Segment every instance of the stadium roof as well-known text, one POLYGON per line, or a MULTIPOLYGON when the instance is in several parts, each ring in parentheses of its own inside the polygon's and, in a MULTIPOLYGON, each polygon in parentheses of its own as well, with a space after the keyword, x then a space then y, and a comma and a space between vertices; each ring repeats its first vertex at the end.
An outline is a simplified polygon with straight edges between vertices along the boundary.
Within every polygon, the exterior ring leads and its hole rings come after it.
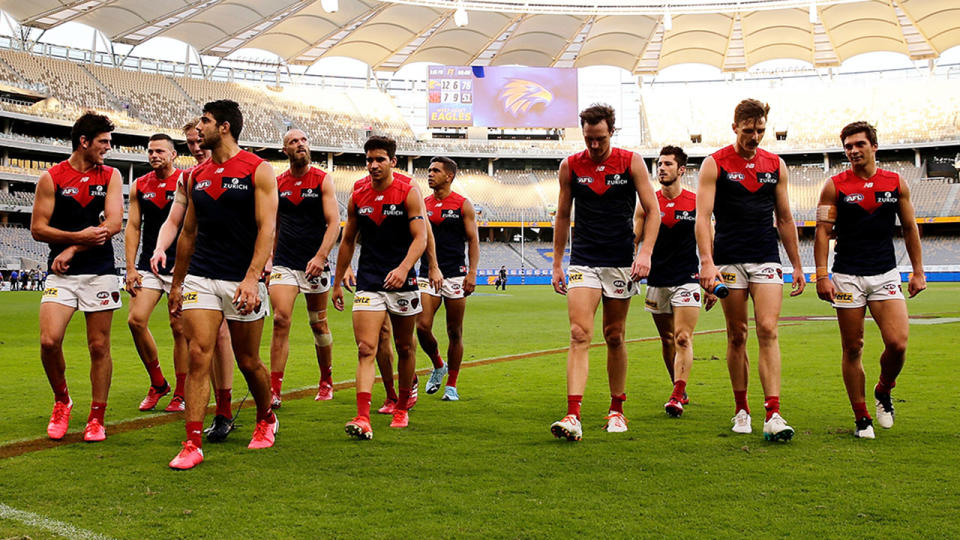
POLYGON ((206 56, 224 57, 246 47, 271 51, 291 64, 309 65, 322 58, 342 56, 361 60, 376 70, 393 71, 413 61, 460 65, 519 65, 565 67, 613 65, 635 73, 654 73, 666 67, 684 63, 708 64, 725 71, 740 71, 770 59, 798 59, 819 67, 835 66, 849 58, 866 52, 894 51, 916 60, 934 58, 944 51, 960 44, 960 4, 955 0, 607 0, 595 1, 545 0, 532 6, 525 0, 85 0, 0 0, 0 8, 26 26, 47 30, 72 20, 98 29, 111 41, 135 46, 159 35, 184 41, 206 56))

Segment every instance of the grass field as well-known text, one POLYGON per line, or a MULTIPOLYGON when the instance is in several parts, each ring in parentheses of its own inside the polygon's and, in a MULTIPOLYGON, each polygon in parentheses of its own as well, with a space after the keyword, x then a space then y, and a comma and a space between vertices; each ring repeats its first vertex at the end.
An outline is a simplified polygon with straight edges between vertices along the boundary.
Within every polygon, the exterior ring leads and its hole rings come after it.
MULTIPOLYGON (((960 537, 960 436, 958 408, 960 324, 935 319, 960 316, 960 284, 935 284, 908 305, 913 319, 907 363, 896 390, 897 425, 870 442, 852 438, 853 417, 841 382, 836 321, 801 319, 833 314, 809 289, 801 298, 785 300, 780 338, 783 358, 783 415, 798 432, 789 444, 765 443, 760 432, 762 395, 754 366, 751 370, 750 402, 754 411, 754 435, 730 433, 733 402, 724 360, 725 340, 722 332, 697 336, 689 393, 692 401, 681 419, 668 418, 661 409, 671 389, 655 339, 628 345, 631 360, 625 409, 631 431, 612 435, 600 430, 609 403, 602 346, 592 350, 591 376, 583 405, 584 440, 577 444, 553 439, 548 426, 565 413, 565 352, 548 352, 567 346, 565 302, 546 287, 512 287, 502 295, 485 286, 469 303, 465 333, 467 362, 537 351, 546 353, 464 369, 460 377, 461 402, 443 402, 422 392, 407 430, 390 430, 388 416, 373 418, 374 441, 348 440, 342 425, 354 415, 354 390, 340 389, 331 403, 289 398, 278 413, 281 429, 274 449, 247 451, 254 411, 244 408, 239 427, 224 444, 205 444, 206 461, 194 471, 174 472, 166 467, 184 437, 182 420, 111 435, 111 424, 144 417, 136 408, 149 384, 126 327, 126 310, 116 312, 113 333, 114 374, 107 419, 107 442, 65 444, 0 460, 0 537, 231 538, 420 537, 741 537, 747 535, 810 537, 960 537)), ((37 320, 38 292, 0 294, 0 449, 43 438, 53 399, 39 361, 37 320)), ((82 316, 72 321, 65 345, 70 390, 76 403, 70 431, 82 430, 90 399, 82 316)), ((284 390, 312 387, 318 376, 301 301, 293 334, 284 390)), ((353 380, 356 356, 347 314, 332 313, 335 342, 334 380, 353 380)), ((878 376, 879 334, 869 320, 866 327, 865 364, 870 385, 878 376)), ((656 336, 652 321, 637 300, 630 316, 627 339, 656 336)), ((151 325, 160 345, 163 368, 171 375, 170 340, 163 310, 158 308, 151 325)), ((718 309, 703 315, 697 330, 722 329, 722 316, 718 309)), ((246 388, 238 373, 233 396, 240 398, 246 388)), ((378 384, 373 399, 378 406, 384 392, 378 384)), ((756 343, 751 335, 750 354, 755 367, 756 343)), ((266 361, 270 322, 262 347, 266 361)))

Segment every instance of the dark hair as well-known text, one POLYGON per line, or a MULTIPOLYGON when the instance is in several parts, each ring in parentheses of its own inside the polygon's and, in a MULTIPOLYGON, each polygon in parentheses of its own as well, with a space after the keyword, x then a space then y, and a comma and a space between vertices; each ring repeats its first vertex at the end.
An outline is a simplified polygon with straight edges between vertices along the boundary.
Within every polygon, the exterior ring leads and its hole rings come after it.
POLYGON ((384 150, 390 159, 396 158, 396 152, 397 144, 395 140, 387 136, 375 135, 368 138, 364 145, 364 152, 368 152, 374 150, 384 150))
POLYGON ((871 144, 875 146, 878 144, 876 130, 872 125, 864 121, 858 121, 846 125, 841 131, 840 137, 841 139, 841 144, 844 144, 845 139, 850 136, 860 133, 864 133, 871 144))
POLYGON ((175 148, 175 144, 172 138, 168 134, 164 133, 156 133, 149 138, 149 142, 156 141, 167 141, 171 146, 175 148))
POLYGON ((243 116, 238 104, 235 101, 223 99, 206 103, 203 108, 203 113, 210 113, 218 124, 226 122, 230 124, 230 132, 234 139, 238 141, 243 127, 243 116))
POLYGON ((450 158, 443 156, 436 156, 430 159, 430 163, 438 162, 443 164, 445 170, 449 173, 454 177, 455 177, 458 171, 458 166, 456 162, 450 158))
POLYGON ((767 118, 770 108, 769 104, 760 101, 755 99, 745 99, 736 106, 734 116, 734 123, 739 123, 748 120, 758 120, 767 118))
POLYGON ((682 148, 675 146, 668 145, 663 147, 660 151, 659 156, 672 155, 680 168, 686 166, 688 156, 687 156, 682 148))
POLYGON ((580 112, 579 116, 581 121, 581 128, 585 124, 596 125, 605 120, 610 133, 614 131, 615 121, 615 111, 611 105, 600 103, 595 103, 580 112))
POLYGON ((182 130, 183 134, 186 135, 191 131, 198 128, 200 121, 199 116, 191 119, 183 125, 182 130))
POLYGON ((85 137, 88 141, 92 142, 97 135, 114 131, 115 127, 108 117, 104 115, 97 114, 91 111, 87 111, 76 121, 71 130, 72 148, 75 152, 80 146, 80 136, 85 137))

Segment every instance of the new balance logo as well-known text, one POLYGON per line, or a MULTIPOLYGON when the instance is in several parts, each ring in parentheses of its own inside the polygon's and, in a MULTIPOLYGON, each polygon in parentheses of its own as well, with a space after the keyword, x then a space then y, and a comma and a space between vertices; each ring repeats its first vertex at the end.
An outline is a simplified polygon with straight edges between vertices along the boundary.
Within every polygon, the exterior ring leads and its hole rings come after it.
POLYGON ((223 172, 224 170, 224 168, 222 167, 215 169, 215 174, 219 174, 223 172))
POLYGON ((384 196, 382 195, 378 195, 375 199, 375 201, 382 201, 384 198, 384 196))
POLYGON ((82 177, 80 181, 83 182, 88 182, 89 178, 90 177, 82 177))

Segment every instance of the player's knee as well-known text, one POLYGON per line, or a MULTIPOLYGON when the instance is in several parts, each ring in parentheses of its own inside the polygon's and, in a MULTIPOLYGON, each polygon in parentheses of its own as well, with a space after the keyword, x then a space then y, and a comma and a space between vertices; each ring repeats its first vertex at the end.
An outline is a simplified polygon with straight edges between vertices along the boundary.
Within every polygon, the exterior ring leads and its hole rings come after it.
POLYGON ((417 321, 417 325, 416 329, 418 336, 425 336, 432 333, 432 321, 427 321, 425 317, 419 316, 417 321))
POLYGON ((278 310, 274 312, 274 317, 273 324, 275 330, 280 330, 289 331, 291 324, 291 314, 286 312, 282 312, 278 310))
POLYGON ((906 335, 901 337, 896 337, 885 342, 885 348, 887 353, 899 356, 905 355, 907 344, 907 339, 906 335))
POLYGON ((364 341, 360 341, 357 343, 358 349, 358 357, 361 359, 370 358, 374 357, 377 353, 378 348, 375 344, 364 341))
POLYGON ((406 358, 415 357, 416 351, 416 347, 412 341, 408 342, 407 341, 396 343, 398 359, 402 359, 406 358))
POLYGON ((139 333, 147 330, 148 326, 148 320, 144 317, 136 315, 131 312, 128 317, 127 323, 131 331, 139 333))
POLYGON ((577 346, 588 345, 592 338, 591 332, 580 325, 576 324, 571 324, 570 333, 571 345, 577 346))
POLYGON ((110 357, 110 347, 109 338, 106 336, 95 336, 88 339, 88 348, 91 359, 95 361, 101 359, 110 357))
POLYGON ((858 360, 861 358, 864 342, 862 337, 857 337, 859 338, 845 340, 842 344, 843 353, 846 360, 858 360))
POLYGON ((238 354, 236 359, 238 368, 244 373, 254 373, 260 366, 260 362, 259 358, 256 354, 246 353, 238 354))
POLYGON ((608 347, 618 347, 622 346, 624 342, 625 332, 624 327, 620 325, 614 325, 604 328, 604 340, 608 347))
POLYGON ((735 348, 742 348, 746 346, 748 334, 746 324, 742 325, 737 325, 733 327, 728 327, 727 336, 728 345, 735 348))
POLYGON ((778 327, 776 321, 757 321, 756 330, 758 341, 764 342, 765 341, 774 341, 778 339, 778 327))
POLYGON ((183 336, 183 326, 181 318, 171 318, 170 322, 170 326, 172 333, 175 338, 179 338, 183 336))
POLYGON ((452 343, 456 343, 462 341, 462 326, 457 324, 447 325, 447 331, 448 341, 452 343))
POLYGON ((41 352, 47 354, 56 353, 60 351, 62 347, 62 337, 57 337, 49 335, 41 334, 40 342, 41 352))
POLYGON ((676 348, 681 349, 686 349, 692 346, 692 338, 690 332, 684 330, 676 333, 675 338, 675 344, 676 348))

